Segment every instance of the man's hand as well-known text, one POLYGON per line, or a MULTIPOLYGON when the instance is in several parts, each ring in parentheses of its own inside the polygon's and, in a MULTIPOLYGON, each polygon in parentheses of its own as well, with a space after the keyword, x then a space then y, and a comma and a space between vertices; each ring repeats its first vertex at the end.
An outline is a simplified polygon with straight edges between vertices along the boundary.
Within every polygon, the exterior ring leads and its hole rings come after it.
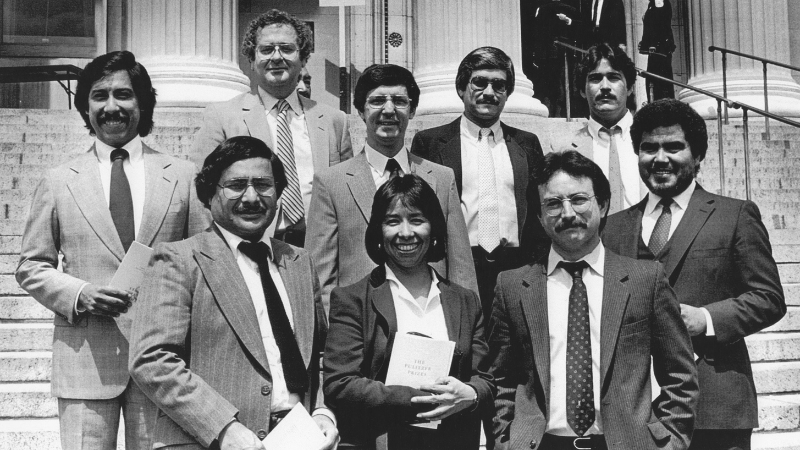
POLYGON ((239 422, 234 420, 221 432, 218 440, 220 445, 220 450, 266 450, 262 442, 252 431, 239 422))
POLYGON ((706 318, 703 312, 699 308, 684 304, 681 304, 681 316, 685 325, 687 328, 690 336, 704 335, 707 329, 706 318))
POLYGON ((132 304, 131 293, 108 286, 99 286, 92 284, 87 284, 81 291, 78 300, 78 311, 81 312, 85 311, 91 314, 96 315, 110 317, 117 317, 121 314, 126 313, 132 304))
POLYGON ((455 414, 474 405, 477 398, 476 390, 462 382, 456 378, 449 376, 437 379, 436 384, 420 386, 420 390, 433 394, 429 396, 418 396, 410 398, 412 403, 429 404, 439 405, 434 409, 427 412, 417 414, 417 417, 430 420, 440 420, 455 414))
POLYGON ((335 450, 337 447, 340 440, 338 430, 329 417, 319 414, 312 417, 326 438, 325 442, 319 450, 335 450))
POLYGON ((564 14, 562 13, 555 14, 558 18, 560 20, 568 25, 571 25, 571 19, 564 14))

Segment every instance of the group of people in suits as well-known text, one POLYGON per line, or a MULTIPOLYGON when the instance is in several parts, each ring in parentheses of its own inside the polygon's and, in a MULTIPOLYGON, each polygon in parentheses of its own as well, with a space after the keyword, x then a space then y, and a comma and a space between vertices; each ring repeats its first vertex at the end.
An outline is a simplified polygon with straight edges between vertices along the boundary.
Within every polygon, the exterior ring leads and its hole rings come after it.
POLYGON ((482 47, 468 53, 459 66, 454 86, 465 110, 454 122, 417 133, 408 149, 404 137, 421 93, 409 70, 389 63, 366 67, 355 88, 354 105, 366 126, 366 144, 354 157, 345 115, 297 94, 297 85, 313 44, 307 24, 290 15, 274 9, 252 21, 241 47, 259 81, 252 91, 208 108, 195 142, 199 172, 191 163, 155 152, 140 140, 152 130, 155 94, 145 68, 128 51, 113 52, 89 62, 79 81, 75 103, 95 141, 89 151, 45 174, 36 191, 24 235, 17 279, 26 292, 55 312, 52 394, 58 399, 62 447, 113 450, 121 411, 126 428, 126 448, 189 448, 256 449, 296 404, 306 409, 323 434, 322 449, 478 449, 482 423, 489 449, 746 449, 757 420, 756 395, 744 337, 778 321, 787 310, 765 227, 755 204, 707 193, 694 181, 708 146, 704 120, 687 105, 673 100, 654 102, 633 115, 624 106, 636 73, 619 47, 603 44, 591 48, 579 71, 591 118, 580 134, 553 140, 546 156, 536 135, 503 124, 499 118, 515 84, 513 62, 500 48, 482 47), (419 334, 456 343, 449 375, 419 387, 386 386, 387 365, 397 333, 419 334), (108 285, 133 241, 155 248, 139 291, 123 291, 108 285), (651 398, 651 378, 658 383, 658 396, 651 398))

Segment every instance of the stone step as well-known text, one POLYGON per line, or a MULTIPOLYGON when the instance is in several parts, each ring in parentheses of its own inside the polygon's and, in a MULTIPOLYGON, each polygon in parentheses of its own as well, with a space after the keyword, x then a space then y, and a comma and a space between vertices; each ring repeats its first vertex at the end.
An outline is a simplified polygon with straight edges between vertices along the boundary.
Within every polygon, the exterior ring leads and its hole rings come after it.
POLYGON ((800 450, 800 431, 790 431, 788 432, 770 432, 754 433, 751 442, 753 450, 800 450))
POLYGON ((790 361, 786 362, 757 362, 752 364, 752 368, 757 391, 759 394, 774 393, 793 393, 800 392, 800 361, 790 361))
POLYGON ((747 343, 751 361, 783 361, 800 360, 800 332, 786 332, 782 333, 757 333, 745 338, 747 343))
POLYGON ((11 418, 17 419, 26 418, 50 418, 57 417, 57 400, 50 395, 50 384, 47 382, 35 382, 31 383, 0 383, 0 419, 11 418))
POLYGON ((796 306, 800 305, 800 283, 785 283, 784 281, 783 285, 785 298, 787 305, 791 305, 796 306))
POLYGON ((42 418, 40 419, 10 419, 0 420, 0 450, 56 450, 61 449, 59 429, 59 423, 57 418, 42 418))
POLYGON ((0 275, 0 295, 4 296, 11 295, 24 295, 27 293, 21 288, 20 288, 13 275, 0 275))
POLYGON ((765 332, 779 332, 800 331, 800 306, 787 306, 787 311, 785 316, 775 324, 763 330, 765 332))
POLYGON ((0 352, 35 351, 50 351, 52 347, 54 327, 52 323, 0 323, 0 352))
POLYGON ((778 264, 778 267, 781 280, 782 283, 796 283, 800 282, 800 263, 784 263, 778 264))
POLYGON ((0 297, 0 320, 28 321, 52 322, 54 313, 42 305, 31 297, 20 296, 22 297, 0 297))
POLYGON ((758 431, 775 431, 779 430, 794 431, 799 431, 800 425, 800 394, 776 394, 772 395, 761 395, 758 397, 759 417, 759 424, 758 431))
POLYGON ((0 382, 50 382, 51 370, 52 352, 0 352, 0 382))

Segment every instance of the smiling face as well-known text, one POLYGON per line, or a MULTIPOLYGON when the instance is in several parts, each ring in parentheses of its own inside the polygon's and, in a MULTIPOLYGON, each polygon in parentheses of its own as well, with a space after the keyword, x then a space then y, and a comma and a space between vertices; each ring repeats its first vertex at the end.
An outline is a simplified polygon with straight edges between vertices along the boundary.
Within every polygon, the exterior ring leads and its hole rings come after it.
POLYGON ((676 124, 666 127, 658 127, 651 131, 642 133, 642 138, 639 150, 639 171, 642 179, 650 191, 662 197, 674 197, 684 191, 695 177, 701 161, 700 157, 694 157, 690 145, 686 140, 684 132, 681 126, 676 124))
POLYGON ((257 38, 254 59, 251 63, 252 68, 258 77, 258 83, 260 87, 277 98, 284 98, 294 91, 297 86, 297 81, 302 70, 305 66, 306 61, 301 59, 299 49, 297 34, 294 28, 285 24, 272 24, 264 27, 259 30, 257 38), (276 50, 270 52, 274 47, 282 45, 289 46, 296 49, 293 55, 286 55, 276 50))
POLYGON ((597 65, 587 76, 585 87, 581 94, 588 102, 591 117, 603 126, 610 127, 616 124, 627 112, 626 102, 630 91, 623 73, 611 67, 607 59, 602 59, 597 65))
MULTIPOLYGON (((485 89, 475 89, 471 83, 467 83, 466 90, 458 92, 464 104, 464 115, 472 122, 482 127, 489 127, 499 120, 501 114, 508 97, 507 91, 502 93, 497 92, 493 90, 490 82, 485 89)), ((491 80, 507 80, 507 75, 504 70, 496 69, 483 69, 473 71, 470 80, 479 77, 491 80)))
MULTIPOLYGON (((563 202, 563 207, 560 215, 552 217, 542 211, 540 221, 545 231, 551 239, 553 248, 558 254, 570 261, 578 260, 591 252, 600 241, 599 231, 601 220, 607 212, 607 205, 600 207, 595 197, 590 199, 590 205, 587 211, 580 213, 576 213, 569 202, 563 202)), ((541 202, 554 198, 570 198, 574 195, 581 194, 588 196, 595 195, 592 180, 587 177, 575 178, 560 170, 554 174, 547 183, 538 187, 541 202)))
POLYGON ((402 202, 395 200, 390 207, 382 223, 383 244, 386 255, 386 262, 393 271, 402 271, 417 268, 422 265, 426 264, 428 251, 430 246, 431 224, 419 209, 406 207, 402 202))
MULTIPOLYGON (((388 101, 380 108, 373 108, 368 101, 364 106, 364 111, 358 113, 366 125, 367 142, 373 149, 389 157, 393 157, 399 150, 403 148, 405 131, 408 125, 409 120, 414 117, 414 110, 409 106, 403 109, 395 106, 393 102, 388 101)), ((399 85, 394 86, 380 86, 367 93, 367 99, 374 96, 408 96, 407 86, 399 85)))
POLYGON ((243 195, 236 199, 229 199, 224 195, 222 185, 234 179, 248 179, 261 178, 274 179, 270 161, 265 158, 251 158, 238 161, 229 166, 221 175, 216 191, 210 202, 210 210, 214 221, 227 230, 238 236, 251 241, 258 241, 274 218, 277 200, 275 195, 263 197, 258 195, 252 186, 248 186, 243 195))
POLYGON ((88 114, 90 122, 98 139, 102 142, 113 147, 121 147, 135 137, 138 133, 138 127, 140 116, 139 104, 128 73, 121 70, 112 73, 94 83, 89 93, 88 104, 88 114))

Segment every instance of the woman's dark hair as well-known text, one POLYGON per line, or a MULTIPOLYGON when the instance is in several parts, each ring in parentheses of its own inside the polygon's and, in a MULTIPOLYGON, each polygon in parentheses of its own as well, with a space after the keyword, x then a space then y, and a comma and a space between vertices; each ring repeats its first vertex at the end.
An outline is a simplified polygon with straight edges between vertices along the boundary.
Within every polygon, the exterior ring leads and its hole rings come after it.
POLYGON ((418 209, 431 225, 431 243, 426 256, 428 262, 436 262, 444 258, 446 254, 447 226, 445 217, 436 194, 427 182, 417 175, 412 173, 393 177, 379 188, 374 196, 371 217, 365 235, 365 244, 367 252, 372 261, 379 265, 386 263, 386 253, 383 247, 383 235, 382 226, 386 216, 391 208, 398 202, 407 208, 418 209))
POLYGON ((270 161, 273 177, 275 181, 277 194, 276 201, 286 186, 287 182, 283 165, 276 154, 262 140, 248 136, 236 136, 228 139, 219 144, 205 159, 203 167, 195 178, 195 184, 198 199, 208 208, 213 197, 220 179, 224 171, 237 161, 253 158, 263 158, 270 161))

